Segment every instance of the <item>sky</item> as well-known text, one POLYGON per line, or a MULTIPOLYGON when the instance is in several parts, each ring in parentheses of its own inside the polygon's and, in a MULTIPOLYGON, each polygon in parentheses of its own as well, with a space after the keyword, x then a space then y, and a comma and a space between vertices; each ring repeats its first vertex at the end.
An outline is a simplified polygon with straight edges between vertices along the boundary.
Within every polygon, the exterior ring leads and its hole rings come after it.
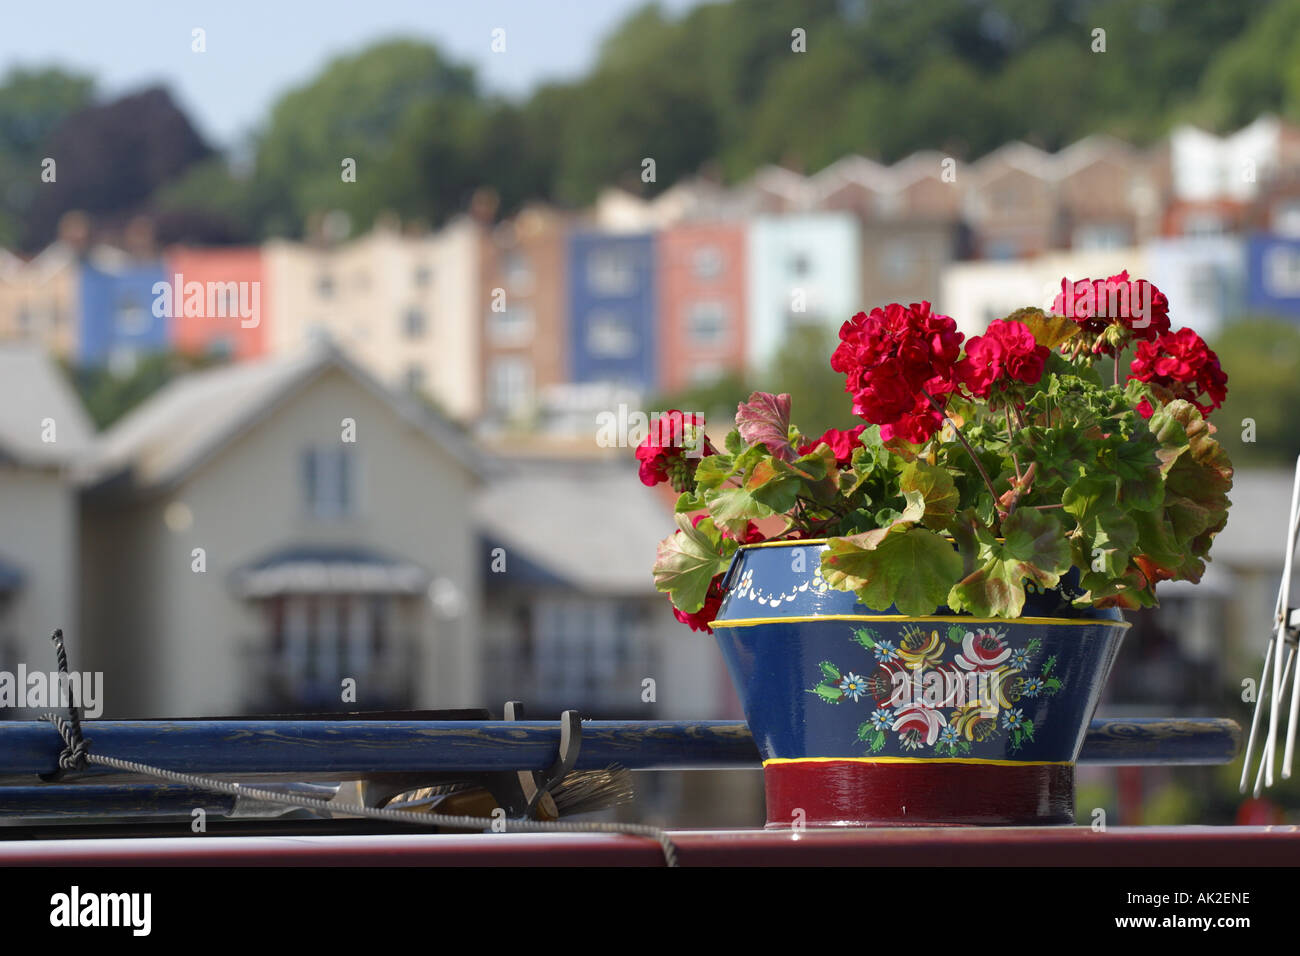
MULTIPOLYGON (((310 0, 109 0, 69 0, 55 10, 45 4, 0 0, 0 76, 15 66, 60 66, 95 76, 101 96, 113 97, 156 83, 166 85, 201 133, 216 147, 235 147, 267 114, 280 93, 307 82, 333 57, 355 52, 377 40, 396 37, 431 41, 455 60, 472 64, 487 90, 519 97, 543 81, 568 79, 583 73, 594 59, 600 39, 646 0, 310 0), (491 52, 492 31, 505 29, 505 53, 491 52), (194 28, 205 30, 206 53, 192 51, 194 28)), ((677 15, 701 0, 658 0, 662 9, 677 15)))

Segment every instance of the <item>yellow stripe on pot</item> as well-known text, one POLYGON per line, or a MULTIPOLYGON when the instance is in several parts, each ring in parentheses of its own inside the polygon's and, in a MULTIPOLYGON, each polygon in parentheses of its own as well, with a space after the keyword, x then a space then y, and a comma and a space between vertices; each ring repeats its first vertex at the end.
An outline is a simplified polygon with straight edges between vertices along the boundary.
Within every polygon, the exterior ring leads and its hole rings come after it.
POLYGON ((1127 628, 1132 626, 1130 622, 1105 619, 1087 619, 1040 617, 997 618, 987 617, 971 617, 954 615, 912 617, 897 615, 810 615, 802 616, 737 619, 729 621, 715 620, 708 625, 714 629, 730 627, 744 627, 771 624, 829 621, 852 621, 910 623, 939 623, 944 622, 978 624, 1004 624, 1094 626, 1127 628))
POLYGON ((763 761, 763 766, 781 764, 840 762, 894 764, 949 764, 954 763, 1016 767, 1025 766, 1073 766, 1075 761, 1025 761, 961 757, 939 758, 922 758, 883 756, 881 757, 817 757, 795 758, 773 758, 763 761))

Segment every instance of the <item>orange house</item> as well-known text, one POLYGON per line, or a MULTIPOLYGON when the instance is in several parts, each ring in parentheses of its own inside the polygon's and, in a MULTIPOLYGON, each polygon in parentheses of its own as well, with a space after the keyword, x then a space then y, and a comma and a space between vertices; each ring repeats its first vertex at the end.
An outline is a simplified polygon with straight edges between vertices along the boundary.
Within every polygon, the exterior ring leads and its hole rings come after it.
POLYGON ((178 351, 192 355, 218 355, 241 361, 264 354, 269 348, 268 316, 270 297, 264 285, 265 272, 260 247, 181 247, 168 249, 164 256, 165 272, 168 288, 155 296, 155 310, 169 305, 171 345, 178 351))
POLYGON ((666 229, 659 234, 658 277, 659 324, 659 389, 666 393, 719 378, 726 373, 743 371, 746 341, 746 235, 743 223, 687 223, 666 229))

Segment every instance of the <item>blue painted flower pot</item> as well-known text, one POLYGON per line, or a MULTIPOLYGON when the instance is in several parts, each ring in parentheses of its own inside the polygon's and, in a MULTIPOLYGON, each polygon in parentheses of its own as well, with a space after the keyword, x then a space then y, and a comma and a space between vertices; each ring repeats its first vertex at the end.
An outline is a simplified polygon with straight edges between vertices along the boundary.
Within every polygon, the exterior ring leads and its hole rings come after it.
POLYGON ((875 611, 858 603, 853 593, 830 588, 819 574, 824 541, 787 541, 741 547, 724 579, 724 596, 714 629, 764 762, 769 827, 897 825, 981 825, 1068 824, 1074 821, 1074 765, 1127 625, 1117 609, 1073 608, 1073 574, 1051 591, 1030 590, 1020 619, 975 618, 943 607, 927 618, 875 611))

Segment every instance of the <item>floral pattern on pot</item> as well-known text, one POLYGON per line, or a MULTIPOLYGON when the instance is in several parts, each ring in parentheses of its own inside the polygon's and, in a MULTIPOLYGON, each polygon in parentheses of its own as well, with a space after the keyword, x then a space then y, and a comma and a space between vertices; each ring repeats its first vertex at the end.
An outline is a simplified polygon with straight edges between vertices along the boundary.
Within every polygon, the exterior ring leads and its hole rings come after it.
POLYGON ((988 624, 947 626, 943 637, 939 626, 910 624, 903 628, 898 642, 883 639, 878 631, 867 626, 851 630, 850 641, 866 653, 847 668, 829 660, 820 662, 820 681, 807 691, 828 705, 856 704, 868 710, 857 730, 857 741, 865 747, 865 755, 881 755, 888 748, 906 756, 969 757, 979 745, 1002 743, 1012 755, 1035 738, 1035 720, 1026 714, 1027 705, 1055 695, 1064 685, 1056 675, 1056 655, 1043 655, 1041 638, 1031 637, 1020 646, 1010 638, 1008 627, 988 624))

